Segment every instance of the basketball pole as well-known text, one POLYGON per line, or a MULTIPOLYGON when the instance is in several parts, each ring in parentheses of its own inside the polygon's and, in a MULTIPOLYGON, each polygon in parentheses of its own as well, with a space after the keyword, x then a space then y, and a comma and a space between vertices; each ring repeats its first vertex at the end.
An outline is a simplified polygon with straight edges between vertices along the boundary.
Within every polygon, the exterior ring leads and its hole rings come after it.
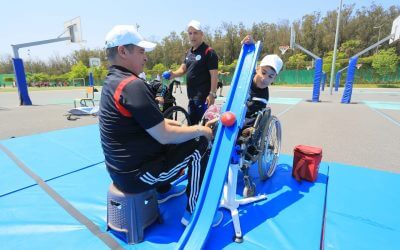
POLYGON ((340 0, 339 10, 338 12, 337 21, 335 38, 333 55, 332 62, 331 72, 330 81, 330 95, 332 95, 333 86, 333 82, 335 73, 335 65, 336 59, 337 47, 339 32, 340 20, 342 5, 342 0, 340 0))

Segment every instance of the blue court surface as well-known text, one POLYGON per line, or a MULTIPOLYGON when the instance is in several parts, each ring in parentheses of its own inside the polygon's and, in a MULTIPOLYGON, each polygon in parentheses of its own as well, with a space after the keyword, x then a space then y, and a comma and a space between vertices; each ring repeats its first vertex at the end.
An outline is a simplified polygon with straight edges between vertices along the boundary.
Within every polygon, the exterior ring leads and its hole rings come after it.
POLYGON ((400 102, 387 102, 369 101, 364 101, 363 103, 372 108, 377 109, 383 109, 396 110, 400 110, 400 102))
MULTIPOLYGON (((164 223, 151 225, 145 232, 145 242, 130 246, 106 231, 106 194, 111 181, 105 168, 99 137, 98 125, 63 130, 0 141, 0 249, 110 249, 104 238, 108 238, 115 242, 113 246, 128 249, 175 249, 185 228, 180 223, 186 200, 185 196, 175 198, 160 206, 164 223)), ((333 163, 323 162, 320 167, 318 179, 315 183, 304 182, 300 183, 291 177, 293 157, 286 155, 281 155, 278 167, 273 177, 264 183, 256 179, 257 191, 268 195, 268 199, 239 207, 239 215, 245 242, 239 244, 232 241, 234 233, 231 217, 227 210, 221 209, 224 213, 224 220, 218 227, 211 229, 208 238, 203 245, 205 249, 383 249, 398 249, 400 245, 400 175, 392 173, 333 163)), ((238 195, 242 193, 243 181, 239 175, 238 195)), ((253 176, 257 176, 257 168, 253 167, 253 176)))

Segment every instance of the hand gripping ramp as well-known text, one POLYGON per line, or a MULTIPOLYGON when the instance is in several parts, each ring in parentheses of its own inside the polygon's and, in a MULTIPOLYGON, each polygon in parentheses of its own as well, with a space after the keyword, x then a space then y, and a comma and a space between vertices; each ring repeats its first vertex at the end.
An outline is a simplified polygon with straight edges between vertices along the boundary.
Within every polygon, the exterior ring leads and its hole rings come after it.
POLYGON ((226 127, 220 124, 215 137, 212 151, 208 163, 201 190, 191 222, 184 231, 177 245, 177 249, 198 249, 202 248, 208 236, 212 223, 214 215, 220 204, 220 200, 225 180, 230 163, 231 157, 236 141, 239 129, 243 124, 246 112, 246 102, 257 59, 261 50, 261 43, 257 41, 257 44, 243 45, 232 80, 230 92, 222 111, 231 111, 236 115, 237 121, 232 127, 226 127))

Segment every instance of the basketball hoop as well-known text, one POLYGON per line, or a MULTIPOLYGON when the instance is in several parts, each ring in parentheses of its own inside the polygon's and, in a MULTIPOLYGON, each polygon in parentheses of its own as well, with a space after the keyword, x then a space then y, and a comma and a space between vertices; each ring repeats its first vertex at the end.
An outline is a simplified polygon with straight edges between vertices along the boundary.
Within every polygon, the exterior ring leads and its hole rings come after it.
POLYGON ((282 45, 284 46, 279 46, 279 50, 280 50, 282 55, 286 54, 285 53, 290 47, 286 45, 282 45))

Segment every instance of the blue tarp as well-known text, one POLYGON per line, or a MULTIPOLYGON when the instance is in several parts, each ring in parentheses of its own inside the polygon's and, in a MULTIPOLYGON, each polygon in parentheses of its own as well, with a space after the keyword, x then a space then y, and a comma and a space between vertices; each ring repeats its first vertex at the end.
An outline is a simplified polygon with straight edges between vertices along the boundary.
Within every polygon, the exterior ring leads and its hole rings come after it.
POLYGON ((347 165, 337 164, 331 164, 329 175, 329 184, 327 196, 326 213, 326 219, 324 249, 386 249, 399 249, 400 243, 400 217, 399 213, 400 201, 400 175, 392 173, 347 165))
MULTIPOLYGON (((291 177, 292 156, 281 155, 277 171, 271 179, 263 183, 256 179, 257 191, 269 195, 267 200, 239 207, 240 218, 244 239, 242 244, 232 243, 233 227, 229 212, 224 210, 224 219, 220 226, 211 230, 208 240, 205 245, 205 249, 319 249, 322 234, 324 234, 324 249, 397 249, 400 244, 400 217, 397 212, 400 202, 400 175, 381 171, 329 163, 322 163, 319 176, 316 183, 303 182, 299 183, 291 177), (326 198, 325 231, 322 230, 326 198)), ((99 143, 97 126, 87 126, 78 128, 56 131, 48 133, 0 141, 10 151, 25 165, 37 174, 64 199, 90 220, 105 233, 106 227, 106 192, 111 181, 105 168, 99 143)), ((84 225, 80 223, 63 208, 17 166, 5 153, 0 150, 0 212, 0 239, 1 249, 108 249, 106 245, 84 225)), ((164 220, 164 224, 154 224, 145 231, 145 242, 131 246, 118 239, 114 238, 124 249, 174 249, 184 229, 180 222, 187 198, 182 196, 161 205, 160 209, 164 220)), ((238 196, 242 193, 243 182, 239 174, 238 196)), ((255 166, 251 170, 253 176, 257 176, 257 170, 255 166)))

